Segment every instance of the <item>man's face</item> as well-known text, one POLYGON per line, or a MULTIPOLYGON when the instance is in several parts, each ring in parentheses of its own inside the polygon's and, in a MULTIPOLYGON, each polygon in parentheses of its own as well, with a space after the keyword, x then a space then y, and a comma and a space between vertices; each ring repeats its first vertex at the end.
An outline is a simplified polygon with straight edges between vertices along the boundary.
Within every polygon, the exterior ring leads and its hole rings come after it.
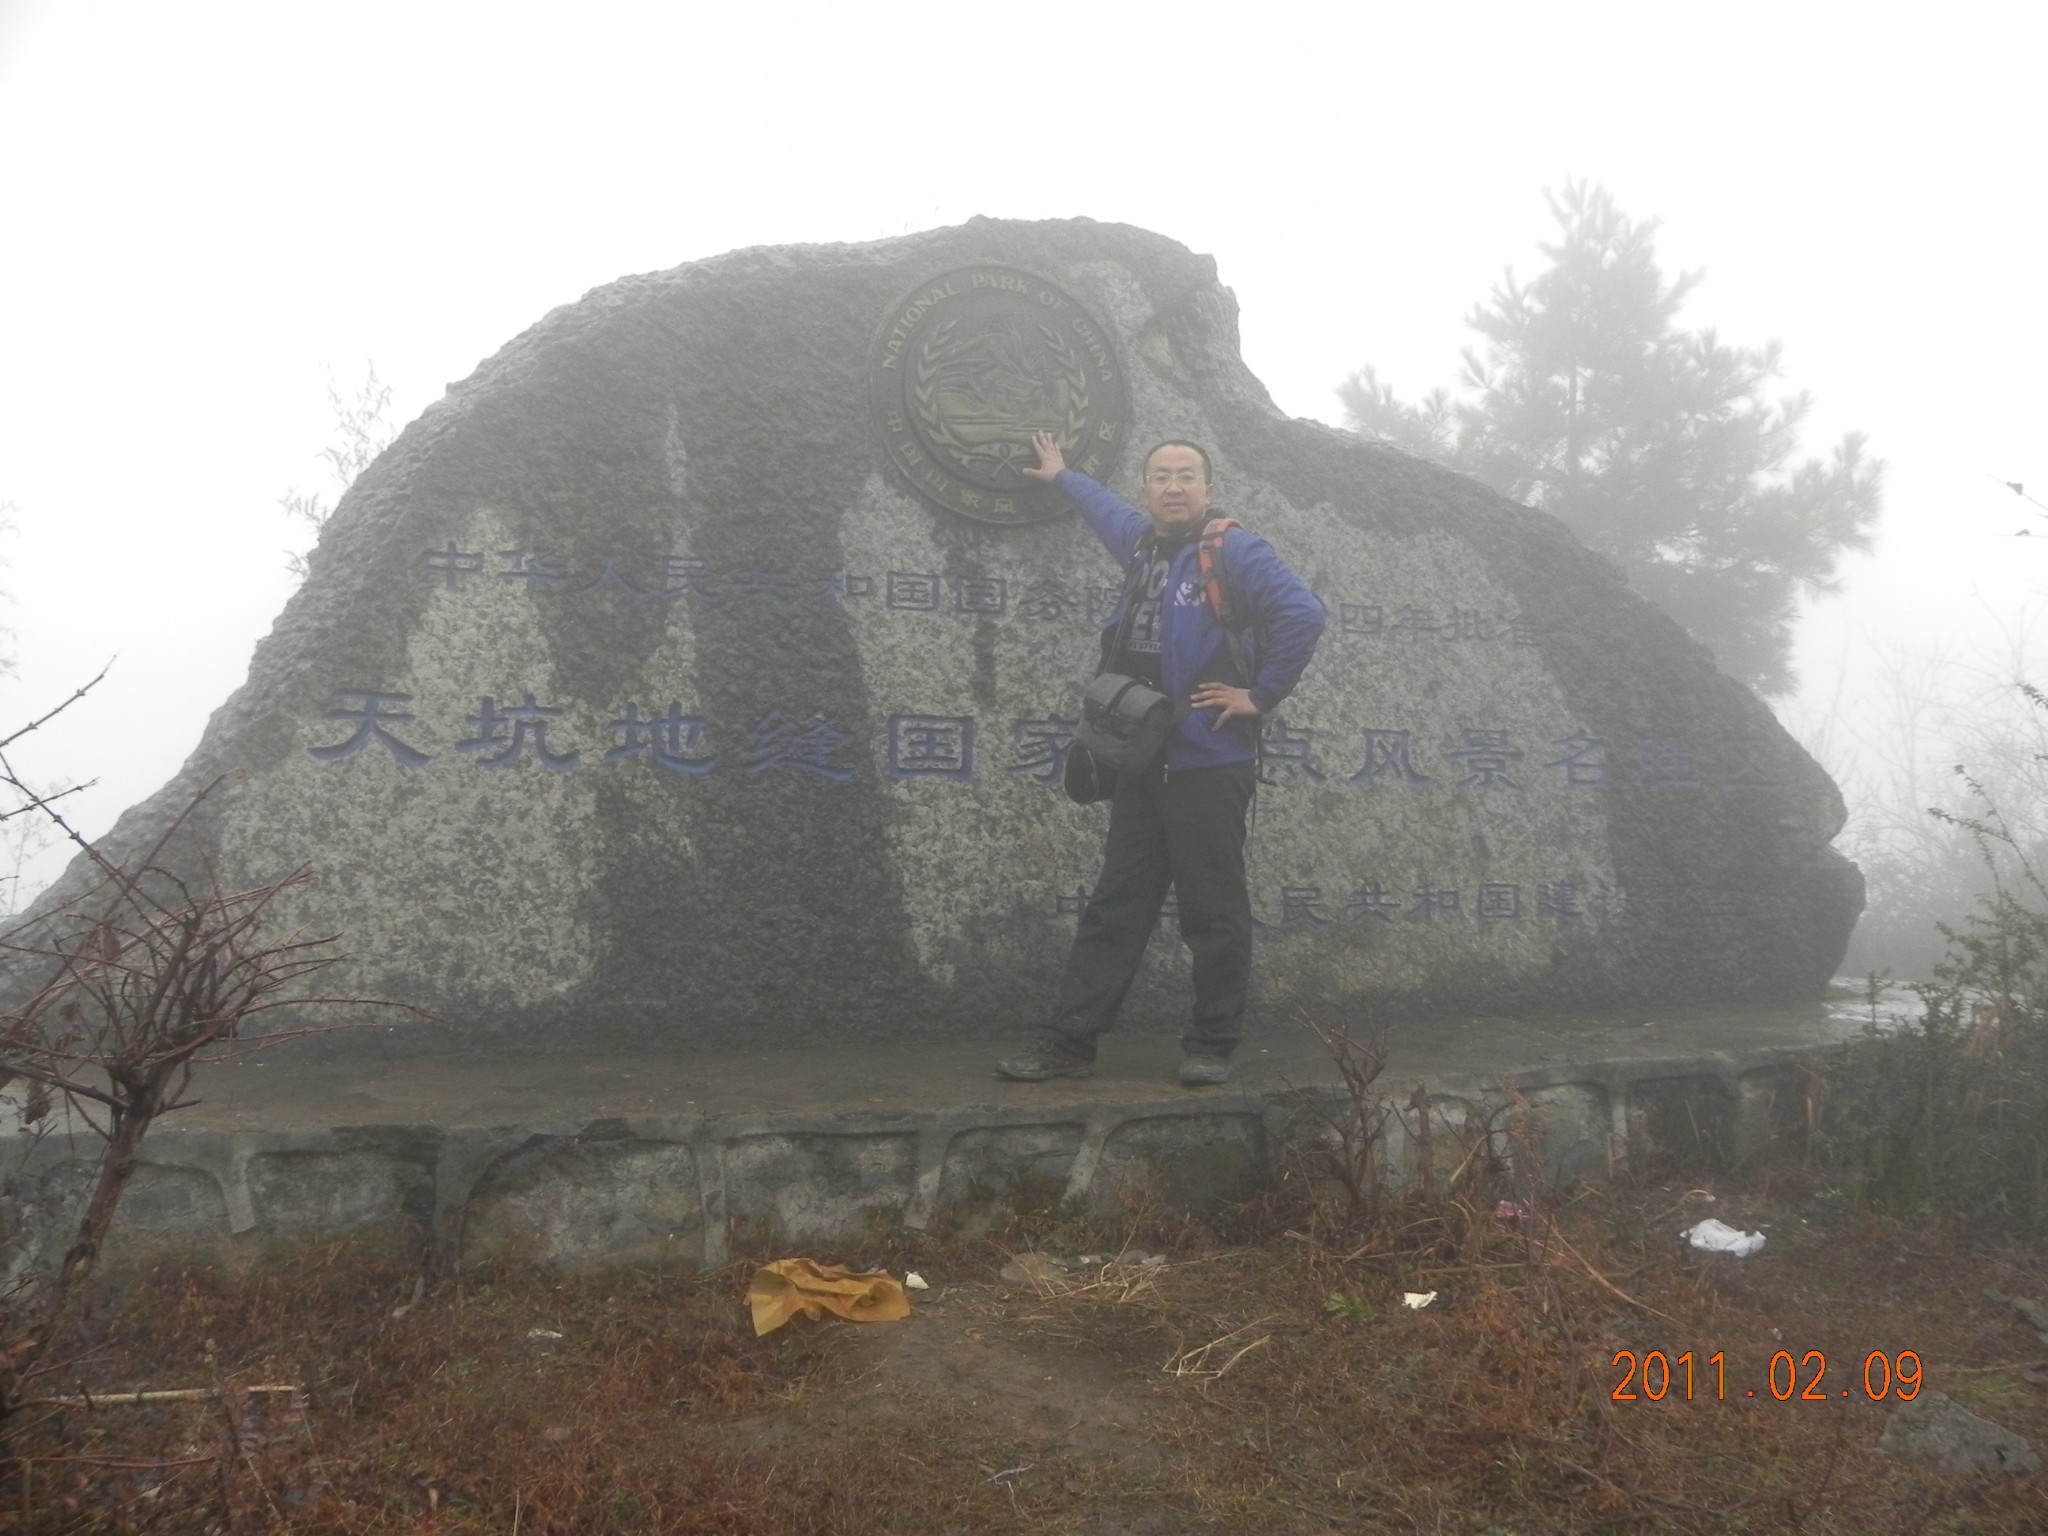
POLYGON ((1190 447, 1168 444, 1155 449, 1146 462, 1143 479, 1145 507, 1158 533, 1171 536, 1200 530, 1205 520, 1212 491, 1200 453, 1190 447))

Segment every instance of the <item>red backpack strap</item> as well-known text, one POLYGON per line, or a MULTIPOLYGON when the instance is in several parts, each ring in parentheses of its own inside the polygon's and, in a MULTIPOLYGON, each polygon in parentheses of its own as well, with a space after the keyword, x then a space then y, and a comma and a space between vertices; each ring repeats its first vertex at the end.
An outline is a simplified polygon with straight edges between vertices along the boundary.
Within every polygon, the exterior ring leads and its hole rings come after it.
POLYGON ((1198 567, 1207 603, 1214 618, 1227 629, 1240 622, 1240 616, 1234 613, 1230 589, 1226 579, 1223 552, 1224 537, 1228 530, 1244 526, 1234 518, 1217 518, 1206 523, 1200 536, 1197 551, 1198 567))

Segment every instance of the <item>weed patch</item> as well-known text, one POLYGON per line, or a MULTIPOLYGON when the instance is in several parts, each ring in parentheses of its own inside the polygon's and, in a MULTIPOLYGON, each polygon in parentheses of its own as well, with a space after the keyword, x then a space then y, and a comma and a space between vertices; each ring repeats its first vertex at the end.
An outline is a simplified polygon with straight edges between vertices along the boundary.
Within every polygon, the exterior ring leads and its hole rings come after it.
POLYGON ((554 1275, 506 1263, 418 1293, 415 1264, 398 1245, 311 1247, 244 1273, 166 1268, 96 1284, 78 1320, 89 1353, 66 1392, 216 1386, 218 1397, 135 1406, 28 1410, 0 1505, 0 1532, 656 1533, 1517 1531, 2036 1532, 2048 1519, 2041 1478, 1943 1479, 1876 1450, 1897 1391, 1873 1401, 1862 1375, 1871 1352, 1922 1361, 1921 1385, 2048 1444, 2048 1393, 2028 1372, 2044 1352, 2020 1312, 1980 1295, 2048 1296, 2048 1269, 2034 1247, 1973 1245, 1825 1200, 1782 1175, 1763 1185, 1616 1182, 1548 1196, 1500 1171, 1352 1210, 1306 1199, 1306 1180, 1213 1224, 1146 1209, 1107 1226, 1045 1220, 972 1242, 900 1238, 883 1260, 932 1280, 904 1323, 795 1324, 757 1340, 742 1303, 749 1265, 703 1274, 554 1275), (1765 1252, 1745 1261, 1689 1252, 1675 1233, 1706 1211, 1770 1233, 1765 1252), (1114 1262, 997 1278, 1018 1250, 1124 1255, 1140 1243, 1165 1263, 1114 1262), (1439 1300, 1415 1312, 1401 1293, 1431 1290, 1439 1300), (237 1390, 292 1382, 296 1395, 237 1390))

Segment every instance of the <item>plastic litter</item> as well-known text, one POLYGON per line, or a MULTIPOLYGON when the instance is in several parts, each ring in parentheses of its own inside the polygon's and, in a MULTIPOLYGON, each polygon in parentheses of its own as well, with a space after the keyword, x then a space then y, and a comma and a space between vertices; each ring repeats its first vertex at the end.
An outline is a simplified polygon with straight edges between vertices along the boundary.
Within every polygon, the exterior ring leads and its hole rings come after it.
POLYGON ((1679 1234, 1695 1250, 1727 1253, 1737 1257, 1747 1257, 1761 1249, 1767 1240, 1762 1232, 1744 1232, 1713 1218, 1707 1218, 1679 1234))
POLYGON ((906 1290, 927 1290, 931 1287, 918 1272, 906 1272, 903 1283, 906 1290))
POLYGON ((1404 1292, 1402 1305, 1407 1309, 1420 1310, 1427 1308, 1437 1300, 1439 1293, 1433 1290, 1425 1293, 1404 1292))
POLYGON ((1510 1200, 1502 1200, 1497 1202, 1494 1213, 1496 1219, 1509 1224, 1519 1223, 1527 1218, 1528 1212, 1520 1203, 1510 1200))
POLYGON ((746 1294, 757 1337, 779 1328, 797 1314, 819 1319, 829 1313, 856 1322, 896 1321, 910 1314, 910 1306, 902 1285, 886 1274, 853 1272, 841 1266, 819 1264, 805 1257, 775 1260, 756 1271, 746 1294))

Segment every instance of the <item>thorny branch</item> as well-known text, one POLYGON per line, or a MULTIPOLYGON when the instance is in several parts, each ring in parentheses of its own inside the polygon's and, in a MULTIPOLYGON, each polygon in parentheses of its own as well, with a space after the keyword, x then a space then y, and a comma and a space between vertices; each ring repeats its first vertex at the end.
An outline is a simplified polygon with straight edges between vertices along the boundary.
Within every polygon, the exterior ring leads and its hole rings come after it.
MULTIPOLYGON (((50 1346, 100 1252, 121 1197, 139 1164, 142 1139, 157 1117, 182 1103, 194 1064, 244 1036, 256 1016, 277 1008, 340 1005, 409 1007, 366 998, 308 995, 306 979, 343 959, 335 937, 292 932, 275 938, 269 928, 278 899, 311 880, 304 867, 250 890, 227 890, 210 862, 175 861, 169 853, 223 779, 199 790, 138 858, 121 865, 85 840, 44 795, 32 791, 6 760, 4 747, 89 692, 90 683, 53 711, 0 742, 0 779, 79 847, 100 878, 89 891, 0 933, 0 983, 7 988, 0 1018, 0 1089, 18 1078, 29 1087, 21 1112, 24 1151, 43 1132, 57 1096, 104 1141, 65 1251, 52 1272, 0 1276, 0 1437, 29 1398, 30 1383, 55 1371, 50 1346)), ((315 1031, 295 1028, 269 1032, 253 1044, 295 1038, 315 1031)))

